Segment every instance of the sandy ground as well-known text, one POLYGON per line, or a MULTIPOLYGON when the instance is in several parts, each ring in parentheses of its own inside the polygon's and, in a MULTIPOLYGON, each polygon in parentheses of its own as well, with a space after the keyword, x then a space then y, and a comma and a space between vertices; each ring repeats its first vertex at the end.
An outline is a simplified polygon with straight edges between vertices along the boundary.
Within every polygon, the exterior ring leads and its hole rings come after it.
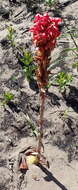
MULTIPOLYGON (((50 168, 49 169, 44 166, 39 167, 34 165, 30 166, 26 173, 20 172, 18 168, 18 161, 19 153, 25 148, 29 146, 37 143, 34 136, 33 136, 31 128, 27 122, 27 116, 28 114, 32 122, 35 122, 38 117, 39 113, 38 109, 39 103, 39 96, 36 92, 36 87, 31 86, 23 75, 21 66, 19 65, 15 55, 15 50, 14 53, 12 47, 6 44, 4 46, 1 41, 6 38, 7 32, 7 26, 12 25, 16 31, 16 35, 15 40, 17 44, 34 53, 34 48, 31 41, 31 36, 29 32, 24 32, 27 28, 31 26, 34 14, 30 9, 27 13, 27 7, 24 1, 19 4, 11 4, 7 1, 0 1, 0 5, 4 6, 8 10, 10 11, 10 15, 9 20, 2 17, 2 14, 0 14, 0 76, 0 190, 41 190, 78 190, 78 78, 76 69, 72 69, 73 62, 77 59, 72 52, 64 52, 62 55, 62 50, 71 47, 75 47, 70 35, 62 36, 68 30, 64 26, 63 32, 61 36, 58 40, 57 46, 52 54, 51 62, 53 62, 59 58, 59 63, 53 64, 53 71, 52 69, 53 76, 61 70, 66 70, 73 74, 73 80, 71 86, 67 90, 67 98, 63 97, 59 90, 57 86, 51 86, 47 95, 45 109, 45 122, 44 137, 43 141, 44 145, 45 155, 50 164, 50 168), (11 91, 14 95, 14 102, 16 102, 16 107, 11 107, 7 105, 2 105, 3 92, 11 91), (62 111, 68 110, 66 118, 63 119, 62 112, 62 111), (18 15, 21 11, 23 12, 18 15)), ((62 16, 64 16, 69 27, 69 29, 74 29, 78 30, 77 16, 78 12, 78 3, 77 1, 62 8, 61 12, 62 16)), ((42 13, 48 10, 50 15, 56 14, 43 4, 39 5, 39 3, 36 12, 40 12, 42 13)), ((78 37, 75 38, 76 42, 78 42, 78 37)), ((60 3, 67 2, 60 0, 60 3)))

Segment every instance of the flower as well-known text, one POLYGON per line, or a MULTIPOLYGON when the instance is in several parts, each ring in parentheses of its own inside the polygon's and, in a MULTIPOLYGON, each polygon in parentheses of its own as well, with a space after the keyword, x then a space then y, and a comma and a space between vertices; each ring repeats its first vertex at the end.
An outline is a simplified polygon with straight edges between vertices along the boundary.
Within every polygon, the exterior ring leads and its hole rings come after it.
POLYGON ((56 39, 60 34, 60 33, 59 29, 58 24, 62 22, 61 18, 52 18, 47 14, 49 13, 45 13, 43 16, 39 14, 36 14, 35 18, 34 19, 34 25, 30 30, 33 34, 33 41, 36 45, 38 47, 42 47, 47 50, 48 49, 54 49, 56 43, 56 39))

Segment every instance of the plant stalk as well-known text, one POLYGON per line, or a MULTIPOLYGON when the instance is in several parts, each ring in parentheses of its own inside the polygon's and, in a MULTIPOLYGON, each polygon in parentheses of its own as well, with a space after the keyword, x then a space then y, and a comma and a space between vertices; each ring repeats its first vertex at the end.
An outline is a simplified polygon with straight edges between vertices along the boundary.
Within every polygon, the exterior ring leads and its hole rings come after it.
POLYGON ((43 137, 43 130, 44 116, 45 103, 45 99, 46 95, 45 97, 45 91, 42 91, 40 88, 40 113, 39 126, 39 130, 38 143, 38 151, 39 155, 38 156, 40 160, 41 147, 42 149, 43 147, 42 139, 43 137))
POLYGON ((45 104, 46 92, 45 87, 47 86, 48 80, 48 74, 47 67, 49 63, 48 56, 46 54, 46 50, 45 52, 43 48, 39 48, 36 52, 36 56, 35 57, 38 64, 38 67, 36 73, 37 81, 39 89, 40 106, 39 121, 39 125, 38 123, 39 127, 39 131, 38 142, 38 154, 39 152, 38 157, 40 159, 41 151, 42 147, 44 150, 43 142, 42 144, 43 134, 43 130, 44 120, 44 116, 45 104))

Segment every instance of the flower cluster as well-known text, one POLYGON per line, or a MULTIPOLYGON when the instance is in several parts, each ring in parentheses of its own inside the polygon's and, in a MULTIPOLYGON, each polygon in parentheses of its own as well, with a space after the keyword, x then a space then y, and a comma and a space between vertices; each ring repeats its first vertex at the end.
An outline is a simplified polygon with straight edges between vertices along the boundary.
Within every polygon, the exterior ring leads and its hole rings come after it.
POLYGON ((33 41, 36 45, 38 47, 42 47, 46 50, 50 49, 48 50, 54 49, 56 43, 56 39, 60 34, 59 27, 58 29, 58 24, 62 22, 61 18, 52 18, 47 14, 49 13, 45 13, 43 16, 39 14, 36 15, 34 21, 34 25, 30 30, 33 34, 33 41))

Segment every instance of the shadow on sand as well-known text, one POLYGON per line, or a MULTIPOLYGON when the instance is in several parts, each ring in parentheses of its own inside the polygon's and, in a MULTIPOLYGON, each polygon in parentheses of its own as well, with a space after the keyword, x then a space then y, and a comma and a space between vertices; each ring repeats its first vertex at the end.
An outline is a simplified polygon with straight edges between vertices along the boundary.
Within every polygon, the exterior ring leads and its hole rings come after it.
POLYGON ((68 190, 61 182, 57 180, 49 170, 42 165, 40 164, 38 165, 42 171, 46 174, 46 177, 44 177, 44 180, 49 182, 52 181, 58 186, 59 186, 61 190, 68 190))

